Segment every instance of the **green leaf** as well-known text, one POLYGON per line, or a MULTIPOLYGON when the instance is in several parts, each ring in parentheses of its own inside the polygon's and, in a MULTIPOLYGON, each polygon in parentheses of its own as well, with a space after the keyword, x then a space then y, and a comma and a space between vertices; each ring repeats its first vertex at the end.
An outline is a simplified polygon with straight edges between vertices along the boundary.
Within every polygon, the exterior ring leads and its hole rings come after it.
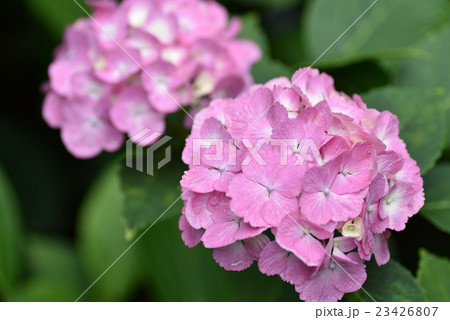
MULTIPOLYGON (((65 28, 70 24, 74 23, 78 18, 83 17, 87 18, 86 13, 78 6, 74 0, 38 0, 40 1, 32 0, 26 0, 25 2, 30 12, 40 23, 44 25, 53 36, 57 39, 61 38, 65 28)), ((83 8, 89 12, 89 9, 84 0, 76 0, 83 8)))
POLYGON ((366 61, 339 68, 329 69, 322 69, 321 71, 325 72, 333 77, 337 91, 342 91, 350 95, 354 93, 359 93, 366 92, 374 88, 382 87, 388 85, 390 82, 390 75, 381 67, 376 62, 370 61, 366 61))
POLYGON ((18 202, 12 186, 1 166, 0 167, 0 294, 7 297, 19 277, 22 270, 22 252, 23 238, 20 220, 21 216, 19 211, 18 202))
POLYGON ((70 302, 74 301, 76 295, 79 294, 77 290, 63 282, 57 280, 53 278, 43 277, 32 277, 19 285, 14 292, 11 300, 15 302, 70 302))
POLYGON ((269 41, 261 25, 259 14, 252 12, 241 17, 242 21, 242 29, 239 35, 240 38, 248 39, 256 42, 263 52, 263 56, 260 61, 253 65, 252 69, 252 73, 255 83, 264 83, 276 77, 284 76, 289 77, 292 75, 294 70, 285 65, 281 62, 270 58, 269 41))
POLYGON ((448 72, 450 68, 450 60, 448 54, 450 50, 450 25, 432 34, 421 42, 416 48, 421 51, 421 55, 415 59, 409 59, 403 62, 401 67, 395 76, 395 84, 402 85, 414 86, 424 88, 441 88, 442 94, 446 93, 450 85, 450 73, 448 72))
POLYGON ((446 143, 446 149, 450 149, 450 94, 447 94, 447 97, 443 103, 444 107, 447 109, 446 112, 445 116, 446 128, 446 139, 445 137, 446 143))
POLYGON ((294 6, 302 2, 302 0, 248 0, 244 1, 236 0, 227 0, 229 1, 245 7, 253 9, 259 7, 259 8, 276 9, 281 9, 294 6))
POLYGON ((434 23, 434 28, 437 29, 438 29, 445 26, 450 26, 450 2, 448 1, 446 1, 446 5, 445 6, 441 11, 439 15, 434 23))
MULTIPOLYGON (((90 283, 97 279, 130 245, 125 239, 125 229, 122 223, 123 196, 120 189, 118 170, 120 165, 114 164, 103 172, 90 190, 81 207, 80 218, 78 225, 78 234, 80 254, 90 283)), ((90 290, 87 295, 80 300, 82 301, 89 297, 96 301, 117 301, 124 300, 137 286, 140 275, 140 263, 136 246, 131 249, 115 264, 103 276, 90 290)))
MULTIPOLYGON (((303 48, 304 42, 299 28, 295 24, 292 26, 283 26, 283 28, 270 30, 270 34, 268 36, 270 39, 271 57, 281 61, 296 70, 306 66, 312 61, 307 60, 305 56, 307 51, 303 48)), ((272 20, 277 18, 276 15, 272 20)))
POLYGON ((157 301, 298 301, 298 295, 292 286, 284 282, 278 277, 268 277, 260 273, 255 263, 250 269, 239 272, 225 271, 214 261, 212 256, 213 250, 204 248, 201 244, 194 248, 187 248, 181 240, 181 233, 178 229, 178 216, 157 222, 140 241, 145 243, 145 253, 143 257, 150 285, 150 295, 157 301))
POLYGON ((264 83, 274 78, 284 76, 290 78, 292 75, 294 70, 293 70, 279 61, 273 60, 267 58, 263 58, 263 59, 254 65, 252 69, 252 74, 254 78, 255 83, 264 83))
POLYGON ((75 250, 74 246, 64 240, 57 237, 48 237, 33 235, 29 240, 27 251, 28 251, 28 267, 32 275, 36 275, 40 277, 52 278, 53 279, 63 283, 70 284, 79 291, 85 288, 86 284, 82 271, 81 264, 75 250))
MULTIPOLYGON (((151 176, 132 168, 126 167, 124 163, 120 170, 120 178, 122 194, 124 195, 124 208, 123 212, 126 222, 126 226, 132 234, 153 222, 161 215, 165 212, 164 217, 172 215, 177 215, 181 213, 182 205, 182 201, 176 201, 179 197, 181 193, 180 181, 184 171, 188 168, 179 160, 181 156, 177 155, 172 155, 172 161, 158 170, 154 170, 154 175, 151 176)), ((156 160, 159 157, 155 156, 156 160)))
POLYGON ((424 179, 425 199, 426 199, 424 207, 421 209, 420 214, 434 224, 435 227, 445 232, 450 233, 450 202, 448 190, 449 190, 450 176, 450 163, 440 163, 425 175, 424 179))
POLYGON ((269 55, 269 42, 267 37, 261 25, 260 16, 255 12, 251 12, 241 16, 240 17, 242 23, 242 27, 241 31, 238 36, 239 38, 251 40, 255 42, 261 49, 264 57, 269 55))
POLYGON ((450 260, 430 253, 424 249, 419 249, 419 255, 420 257, 417 275, 417 281, 423 289, 427 301, 438 302, 450 302, 450 280, 449 276, 450 272, 450 260))
POLYGON ((400 137, 405 141, 408 150, 414 160, 416 160, 423 174, 433 167, 435 163, 440 156, 445 142, 445 124, 442 115, 444 108, 441 102, 441 98, 440 93, 433 90, 417 90, 414 88, 402 88, 390 86, 374 90, 362 96, 369 107, 381 110, 388 110, 397 115, 400 122, 400 137))
MULTIPOLYGON (((387 264, 380 267, 372 260, 367 266, 367 279, 363 286, 364 289, 378 302, 411 302, 424 301, 425 298, 421 289, 410 272, 396 261, 391 259, 387 264)), ((345 299, 348 301, 374 301, 362 289, 354 293, 346 295, 345 299)))
POLYGON ((16 287, 15 286, 11 301, 49 301, 53 302, 66 301, 74 301, 77 296, 88 286, 82 273, 81 265, 76 255, 74 247, 62 239, 39 236, 34 235, 30 238, 27 250, 28 252, 28 258, 27 265, 30 276, 16 287))
POLYGON ((378 1, 374 4, 374 0, 318 0, 311 1, 304 20, 304 26, 306 43, 305 47, 309 50, 310 61, 314 61, 348 28, 355 23, 333 46, 321 59, 318 64, 322 66, 337 66, 368 59, 379 59, 391 57, 404 57, 413 56, 418 54, 413 47, 429 30, 445 5, 445 0, 432 0, 428 1, 418 0, 400 0, 378 1), (368 9, 365 15, 361 15, 368 9), (361 16, 360 20, 354 21, 361 16))
MULTIPOLYGON (((450 52, 450 25, 446 26, 425 39, 419 44, 418 49, 422 51, 422 55, 416 59, 411 59, 407 60, 402 63, 392 63, 388 66, 393 68, 398 71, 395 73, 394 80, 397 85, 415 86, 419 90, 426 88, 434 88, 441 96, 442 102, 447 112, 446 116, 447 128, 450 121, 450 64, 450 60, 447 53, 450 52)), ((450 130, 447 129, 447 148, 450 148, 450 130)))

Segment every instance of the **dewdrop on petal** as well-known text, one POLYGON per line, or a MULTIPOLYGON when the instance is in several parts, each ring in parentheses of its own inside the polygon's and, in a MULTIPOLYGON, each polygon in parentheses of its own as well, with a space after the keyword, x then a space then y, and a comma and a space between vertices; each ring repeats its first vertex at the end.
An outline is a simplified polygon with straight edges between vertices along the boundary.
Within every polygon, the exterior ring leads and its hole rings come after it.
POLYGON ((261 56, 261 51, 254 42, 236 38, 240 28, 240 20, 236 18, 229 20, 228 13, 224 7, 214 1, 190 0, 126 0, 119 2, 112 0, 94 0, 89 2, 92 8, 92 19, 86 18, 80 19, 66 29, 62 45, 56 50, 54 60, 49 67, 49 83, 42 111, 45 121, 53 128, 61 130, 62 140, 69 152, 79 158, 92 158, 104 150, 114 152, 122 146, 126 134, 130 137, 143 130, 149 130, 161 135, 165 130, 165 118, 167 114, 178 111, 180 107, 191 108, 193 113, 207 105, 214 98, 219 95, 224 98, 236 96, 252 83, 250 72, 252 66, 261 56))
POLYGON ((282 280, 292 284, 303 301, 338 301, 347 293, 359 290, 367 278, 365 262, 374 258, 379 265, 387 263, 390 258, 387 242, 392 230, 399 231, 405 228, 407 222, 424 204, 423 181, 416 163, 408 154, 405 143, 399 138, 399 125, 397 117, 388 111, 381 112, 367 107, 358 95, 351 97, 335 90, 332 77, 315 69, 305 68, 297 71, 291 80, 283 77, 274 79, 263 85, 254 85, 234 99, 216 99, 206 108, 197 113, 191 134, 187 139, 182 159, 189 167, 179 183, 186 192, 183 196, 184 206, 180 222, 183 239, 188 246, 202 242, 205 247, 213 249, 213 259, 226 270, 242 271, 256 261, 261 272, 267 275, 279 275, 282 280))

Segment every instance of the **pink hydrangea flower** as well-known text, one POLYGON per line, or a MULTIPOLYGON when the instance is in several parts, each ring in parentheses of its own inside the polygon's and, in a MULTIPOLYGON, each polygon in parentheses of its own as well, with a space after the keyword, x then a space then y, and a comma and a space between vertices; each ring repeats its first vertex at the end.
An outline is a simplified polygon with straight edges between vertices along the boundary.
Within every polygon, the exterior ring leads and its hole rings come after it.
POLYGON ((275 275, 279 275, 281 279, 294 285, 302 285, 305 281, 311 277, 314 271, 314 267, 309 267, 305 264, 291 252, 280 247, 276 241, 273 241, 267 245, 262 252, 258 264, 259 268, 261 272, 269 276, 275 275))
POLYGON ((340 241, 336 240, 330 239, 327 250, 327 255, 324 259, 321 266, 315 270, 311 278, 300 285, 296 286, 296 291, 300 293, 300 299, 307 301, 335 301, 340 300, 345 293, 357 291, 361 288, 367 277, 365 270, 365 265, 357 252, 351 252, 346 254, 343 250, 347 251, 349 249, 348 244, 343 244, 344 249, 340 249, 340 241))
POLYGON ((346 293, 359 290, 366 280, 365 263, 373 257, 380 266, 390 260, 388 242, 391 232, 403 230, 408 221, 424 204, 423 182, 417 164, 409 155, 399 135, 398 118, 388 111, 381 112, 367 107, 358 95, 351 97, 335 90, 332 77, 306 67, 297 71, 291 80, 284 78, 274 79, 263 85, 254 85, 235 98, 213 100, 209 107, 197 113, 191 134, 187 139, 182 159, 189 167, 182 178, 181 185, 187 192, 183 198, 184 206, 180 222, 183 240, 189 246, 202 242, 205 247, 214 249, 213 258, 227 270, 243 270, 257 260, 260 272, 270 276, 276 275, 293 285, 303 301, 338 301, 346 293))
MULTIPOLYGON (((113 0, 94 0, 89 2, 93 8, 92 19, 81 19, 67 28, 63 43, 57 50, 53 61, 49 67, 49 83, 43 108, 43 117, 51 128, 61 129, 62 139, 68 150, 75 156, 81 158, 92 158, 104 150, 112 152, 118 150, 123 142, 125 132, 134 142, 142 144, 133 137, 144 129, 162 134, 165 129, 165 116, 189 105, 194 110, 206 107, 213 98, 235 97, 253 82, 250 73, 251 66, 262 56, 260 50, 253 42, 235 37, 240 29, 240 20, 235 18, 230 21, 226 9, 216 2, 199 0, 125 0, 119 3, 113 0)), ((155 139, 144 144, 154 143, 155 139)))

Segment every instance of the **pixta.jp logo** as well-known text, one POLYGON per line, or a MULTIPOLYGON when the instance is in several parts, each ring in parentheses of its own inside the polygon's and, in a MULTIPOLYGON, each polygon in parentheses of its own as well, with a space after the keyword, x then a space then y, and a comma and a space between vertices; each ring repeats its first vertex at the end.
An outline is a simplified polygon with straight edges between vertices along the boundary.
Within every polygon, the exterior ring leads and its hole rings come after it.
MULTIPOLYGON (((127 167, 136 169, 137 171, 144 172, 144 167, 147 174, 153 176, 154 174, 154 164, 155 152, 172 138, 168 136, 164 136, 160 138, 162 134, 149 129, 144 129, 131 137, 126 143, 126 165, 127 167), (152 144, 155 140, 157 143, 152 144), (144 164, 144 159, 145 161, 145 167, 144 164)), ((171 161, 171 147, 169 144, 164 151, 164 158, 157 163, 157 169, 160 169, 171 161)))

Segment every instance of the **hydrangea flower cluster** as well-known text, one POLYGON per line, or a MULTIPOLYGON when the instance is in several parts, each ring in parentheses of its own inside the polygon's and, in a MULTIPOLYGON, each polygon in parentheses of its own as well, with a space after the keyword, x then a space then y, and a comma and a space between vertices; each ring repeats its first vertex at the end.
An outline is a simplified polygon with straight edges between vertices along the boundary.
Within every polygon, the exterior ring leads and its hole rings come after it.
MULTIPOLYGON (((253 63, 260 58, 260 50, 253 42, 235 38, 241 27, 240 20, 236 19, 229 21, 226 9, 215 2, 196 0, 124 0, 119 4, 112 0, 89 1, 93 9, 92 19, 81 19, 67 29, 62 46, 56 51, 54 61, 49 68, 49 82, 43 108, 43 115, 49 126, 61 129, 61 137, 68 150, 78 158, 91 158, 104 150, 112 152, 121 147, 125 132, 132 138, 144 128, 161 134, 165 128, 165 115, 177 111, 180 105, 197 107, 206 106, 212 98, 235 97, 252 81, 249 71, 253 63)), ((145 146, 155 141, 134 141, 145 146)))
POLYGON ((364 262, 374 257, 379 266, 387 263, 390 258, 387 241, 392 231, 401 231, 410 217, 417 213, 424 203, 423 183, 417 163, 408 155, 405 143, 399 138, 399 123, 397 117, 388 111, 381 112, 367 107, 358 95, 351 97, 335 90, 332 77, 313 69, 305 68, 297 71, 291 79, 277 78, 263 85, 255 85, 234 99, 218 99, 197 114, 183 153, 183 161, 190 166, 182 178, 184 208, 179 222, 182 238, 187 246, 192 247, 203 241, 204 247, 213 249, 213 257, 225 270, 242 271, 256 261, 261 272, 267 275, 277 275, 294 286, 301 299, 307 301, 338 301, 347 293, 359 290, 367 278, 364 262))

